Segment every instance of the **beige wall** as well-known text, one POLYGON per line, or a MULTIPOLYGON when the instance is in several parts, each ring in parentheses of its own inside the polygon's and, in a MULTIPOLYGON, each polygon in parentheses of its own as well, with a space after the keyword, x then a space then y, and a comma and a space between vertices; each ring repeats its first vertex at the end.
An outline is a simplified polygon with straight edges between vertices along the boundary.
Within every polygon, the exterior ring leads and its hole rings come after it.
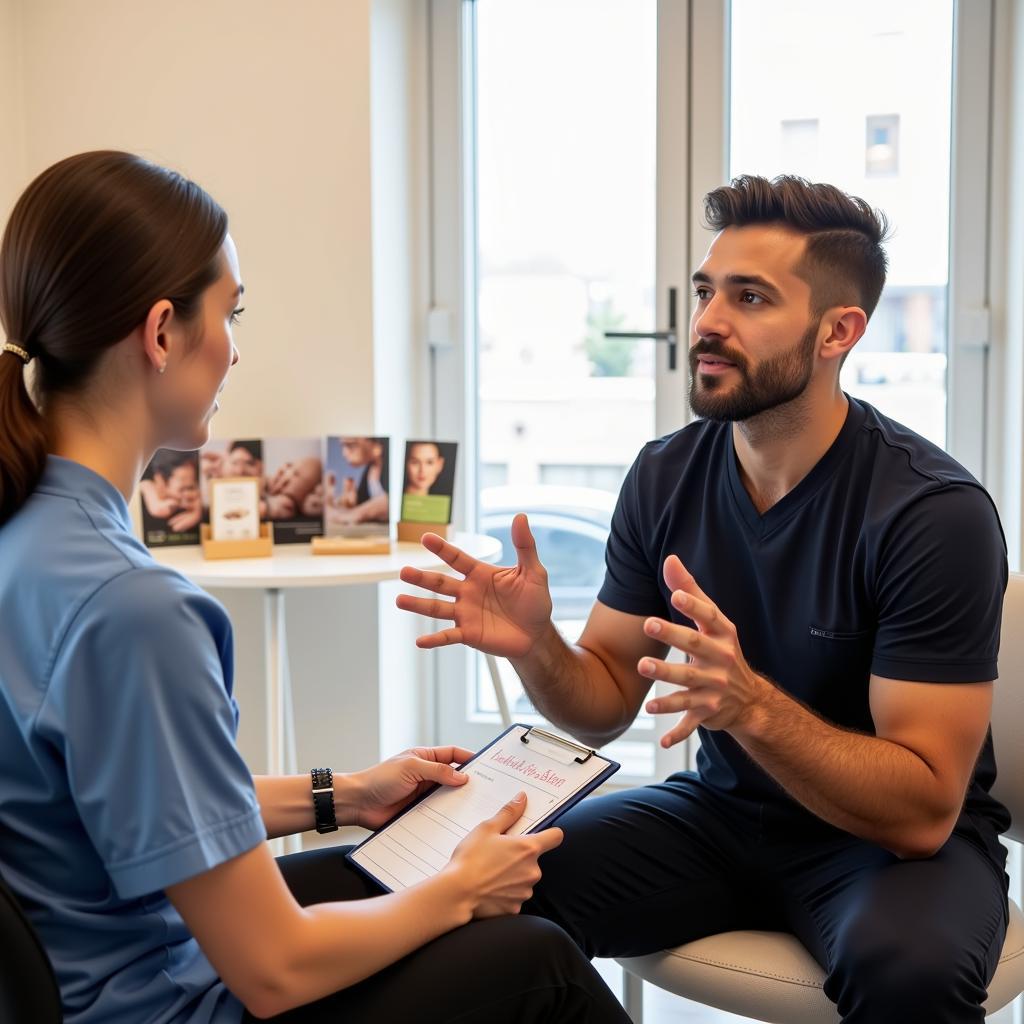
POLYGON ((18 44, 20 32, 20 5, 17 0, 0 0, 0 141, 0 203, 0 230, 4 224, 24 178, 24 150, 20 71, 20 48, 18 44))
POLYGON ((226 207, 240 253, 248 313, 236 337, 243 357, 233 374, 215 429, 220 434, 317 433, 335 428, 368 429, 373 423, 373 346, 370 195, 369 0, 303 0, 301 18, 295 6, 263 0, 179 0, 171 5, 150 0, 22 0, 23 42, 22 60, 27 173, 34 174, 64 155, 91 148, 124 148, 176 167, 197 180, 226 207))

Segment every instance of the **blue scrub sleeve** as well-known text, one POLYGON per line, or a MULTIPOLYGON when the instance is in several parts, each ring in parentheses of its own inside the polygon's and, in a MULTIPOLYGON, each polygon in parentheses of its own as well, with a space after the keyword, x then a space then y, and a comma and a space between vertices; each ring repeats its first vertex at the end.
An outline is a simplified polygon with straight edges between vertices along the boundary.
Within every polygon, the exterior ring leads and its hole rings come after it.
POLYGON ((1008 573, 1005 543, 998 517, 989 497, 979 486, 953 485, 920 498, 898 518, 881 545, 878 567, 878 626, 871 669, 874 675, 900 680, 957 683, 990 681, 996 679, 1002 603, 1008 573))
POLYGON ((85 828, 111 878, 118 895, 126 899, 152 893, 210 869, 256 846, 266 838, 252 779, 236 747, 237 707, 230 693, 232 679, 231 626, 223 606, 169 569, 145 567, 130 570, 102 585, 80 609, 60 644, 39 721, 65 760, 70 789, 85 828))

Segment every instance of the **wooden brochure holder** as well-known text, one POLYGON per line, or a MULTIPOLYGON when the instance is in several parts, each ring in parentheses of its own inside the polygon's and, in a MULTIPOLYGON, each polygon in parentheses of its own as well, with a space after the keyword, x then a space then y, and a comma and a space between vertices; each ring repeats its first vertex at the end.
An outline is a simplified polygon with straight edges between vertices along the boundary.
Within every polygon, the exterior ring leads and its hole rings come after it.
POLYGON ((311 543, 312 555, 354 555, 387 554, 391 553, 391 541, 389 536, 343 537, 330 537, 323 536, 312 538, 311 543))
POLYGON ((273 553, 273 536, 271 524, 263 521, 260 525, 260 535, 259 539, 217 541, 212 538, 210 524, 201 524, 200 535, 203 557, 209 560, 221 559, 270 557, 273 553))
POLYGON ((420 543, 424 534, 429 533, 434 533, 447 540, 450 530, 450 526, 446 524, 440 524, 424 523, 402 520, 397 523, 397 540, 403 542, 420 543))

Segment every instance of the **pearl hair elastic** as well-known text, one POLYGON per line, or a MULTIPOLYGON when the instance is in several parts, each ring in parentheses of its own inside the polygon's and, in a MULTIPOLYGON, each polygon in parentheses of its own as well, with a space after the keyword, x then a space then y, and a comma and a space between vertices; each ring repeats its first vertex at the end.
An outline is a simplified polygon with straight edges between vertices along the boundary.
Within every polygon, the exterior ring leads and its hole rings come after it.
POLYGON ((11 342, 7 342, 3 345, 2 352, 9 352, 19 357, 25 364, 29 363, 32 358, 27 350, 18 344, 11 342))

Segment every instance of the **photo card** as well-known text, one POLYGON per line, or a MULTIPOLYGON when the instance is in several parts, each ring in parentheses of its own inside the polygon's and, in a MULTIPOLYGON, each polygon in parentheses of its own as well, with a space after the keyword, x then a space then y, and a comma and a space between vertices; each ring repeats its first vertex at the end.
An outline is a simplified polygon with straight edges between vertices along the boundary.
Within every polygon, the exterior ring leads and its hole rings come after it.
POLYGON ((456 442, 445 442, 422 440, 411 440, 406 443, 401 511, 401 521, 442 525, 450 524, 452 515, 457 446, 456 442))
MULTIPOLYGON (((227 478, 252 478, 258 480, 261 503, 265 489, 263 454, 263 441, 258 439, 211 439, 200 451, 201 487, 204 522, 210 522, 211 486, 215 480, 227 478)), ((265 505, 260 510, 260 519, 267 518, 265 505)))
POLYGON ((320 438, 270 438, 262 441, 262 448, 265 479, 263 502, 265 507, 262 517, 272 522, 275 544, 306 543, 323 533, 323 516, 324 504, 322 442, 320 438))
POLYGON ((389 471, 389 438, 376 436, 346 436, 328 436, 325 441, 323 491, 324 534, 329 537, 388 537, 390 533, 389 471))
POLYGON ((200 541, 199 525, 202 519, 202 507, 200 487, 200 464, 199 453, 195 451, 184 452, 167 449, 159 449, 144 472, 139 485, 144 543, 152 548, 198 545, 200 541))
POLYGON ((210 527, 212 540, 219 541, 257 540, 260 536, 261 479, 254 477, 223 477, 212 479, 210 486, 210 527))

